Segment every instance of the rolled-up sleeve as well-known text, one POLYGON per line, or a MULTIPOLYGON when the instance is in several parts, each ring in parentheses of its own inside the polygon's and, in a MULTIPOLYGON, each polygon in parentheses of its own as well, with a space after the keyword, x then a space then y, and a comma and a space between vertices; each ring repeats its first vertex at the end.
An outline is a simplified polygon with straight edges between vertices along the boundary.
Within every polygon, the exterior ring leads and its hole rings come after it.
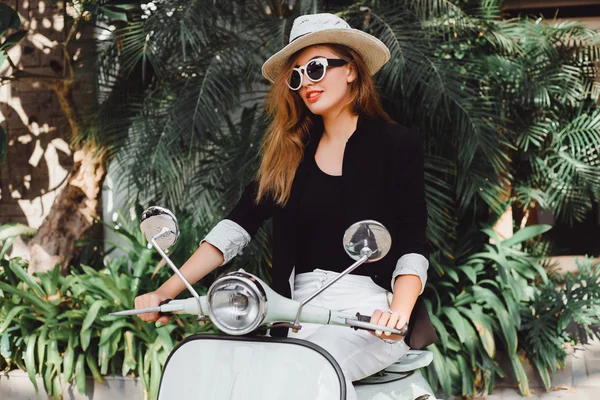
POLYGON ((429 265, 429 261, 422 254, 414 253, 410 253, 402 256, 397 262, 392 278, 391 285, 393 290, 396 278, 401 275, 415 275, 419 277, 421 281, 421 289, 420 294, 423 293, 427 280, 427 273, 429 265))
POLYGON ((247 185, 241 197, 235 206, 226 217, 226 219, 233 221, 243 228, 252 238, 264 222, 272 217, 275 205, 269 198, 257 203, 256 198, 258 190, 258 183, 254 180, 247 185))
POLYGON ((201 242, 207 242, 214 246, 223 253, 224 261, 222 265, 227 263, 242 251, 263 223, 272 216, 274 205, 272 201, 267 199, 257 203, 256 200, 256 194, 258 190, 258 183, 253 179, 246 187, 237 203, 228 215, 213 228, 201 242))
POLYGON ((245 246, 250 242, 251 238, 249 233, 241 226, 232 220, 224 219, 217 224, 207 235, 201 242, 207 242, 209 243, 221 251, 224 257, 223 265, 227 263, 233 258, 240 253, 245 246))

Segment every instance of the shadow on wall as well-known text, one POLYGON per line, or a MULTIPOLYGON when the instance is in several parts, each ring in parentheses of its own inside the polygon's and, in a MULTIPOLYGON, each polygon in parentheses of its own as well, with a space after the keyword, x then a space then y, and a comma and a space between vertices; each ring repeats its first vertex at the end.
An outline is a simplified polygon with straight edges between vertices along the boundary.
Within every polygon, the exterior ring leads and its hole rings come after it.
MULTIPOLYGON (((62 112, 56 96, 38 80, 28 78, 6 83, 0 87, 0 122, 6 133, 8 141, 8 152, 6 160, 0 167, 0 225, 11 222, 20 222, 36 228, 40 226, 52 204, 73 163, 71 151, 68 144, 70 136, 70 128, 62 112)), ((27 38, 9 52, 10 57, 18 67, 32 74, 57 77, 62 73, 62 53, 56 44, 64 38, 61 5, 53 5, 50 0, 36 2, 18 1, 8 1, 8 5, 18 10, 24 28, 29 30, 27 38)), ((0 74, 7 77, 11 72, 7 61, 0 69, 0 74)))

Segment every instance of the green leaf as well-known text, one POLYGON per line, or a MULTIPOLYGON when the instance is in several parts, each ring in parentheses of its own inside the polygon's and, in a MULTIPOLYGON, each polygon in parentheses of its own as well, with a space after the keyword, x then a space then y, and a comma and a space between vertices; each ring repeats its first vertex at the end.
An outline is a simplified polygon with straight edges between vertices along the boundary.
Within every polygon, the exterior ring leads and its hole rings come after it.
POLYGON ((26 309, 28 307, 24 306, 18 306, 12 308, 5 317, 5 318, 0 325, 0 333, 3 333, 9 326, 13 320, 21 311, 26 309))
POLYGON ((104 15, 111 20, 118 20, 126 22, 128 21, 126 11, 134 9, 139 8, 139 4, 121 4, 99 5, 84 3, 83 6, 84 10, 96 15, 104 15))
POLYGON ((123 320, 121 320, 114 323, 109 326, 102 329, 101 332, 99 344, 100 346, 106 344, 110 339, 113 333, 128 326, 131 330, 136 328, 130 323, 123 320))
POLYGON ((447 345, 448 341, 449 334, 445 326, 442 322, 436 315, 430 313, 430 317, 432 324, 436 330, 440 340, 439 341, 445 349, 447 345))
POLYGON ((159 345, 169 354, 173 348, 175 344, 171 333, 174 328, 173 324, 166 326, 156 330, 157 334, 157 338, 155 344, 159 345))
POLYGON ((4 241, 4 243, 2 243, 2 247, 0 251, 0 259, 3 259, 5 255, 12 246, 14 242, 16 239, 16 237, 11 237, 4 241))
POLYGON ((137 363, 135 357, 136 350, 135 343, 136 345, 134 335, 132 331, 126 331, 124 335, 125 339, 125 345, 124 354, 122 375, 126 376, 130 371, 135 369, 137 363))
POLYGON ((495 358, 496 350, 494 335, 494 331, 488 321, 488 317, 484 314, 479 306, 475 304, 471 304, 471 309, 462 309, 461 312, 468 316, 476 330, 480 338, 480 340, 487 354, 491 359, 495 358))
POLYGON ((4 332, 0 337, 0 354, 4 359, 8 360, 12 360, 12 359, 11 336, 10 336, 9 332, 4 332))
POLYGON ((546 390, 549 391, 551 387, 552 382, 551 381, 551 377, 550 373, 547 368, 543 366, 536 363, 537 370, 544 384, 546 390))
POLYGON ((513 370, 521 395, 528 397, 532 397, 529 388, 529 384, 527 375, 525 370, 523 364, 516 353, 510 355, 510 359, 513 370))
POLYGON ((105 300, 101 300, 94 302, 87 313, 82 325, 81 331, 83 332, 88 330, 94 322, 96 318, 98 313, 102 307, 104 307, 109 303, 105 300))
POLYGON ((461 343, 464 343, 467 339, 468 333, 465 320, 455 308, 447 307, 443 307, 442 312, 447 316, 451 326, 453 327, 457 334, 461 343))
POLYGON ((100 6, 101 14, 102 14, 108 18, 110 20, 118 20, 126 22, 128 21, 127 14, 128 13, 114 10, 107 6, 100 6))
POLYGON ((48 342, 48 356, 47 360, 48 364, 52 364, 59 374, 60 374, 61 367, 63 360, 60 356, 58 349, 58 341, 55 339, 53 339, 48 342))
POLYGON ((7 5, 0 2, 0 37, 3 36, 8 29, 12 29, 16 30, 20 29, 21 24, 20 19, 16 11, 7 5))
POLYGON ((14 223, 10 224, 6 224, 0 227, 0 241, 3 241, 9 238, 23 235, 28 236, 32 236, 37 233, 37 229, 32 228, 26 225, 18 223, 14 223))
POLYGON ((542 234, 552 229, 551 225, 542 225, 537 225, 527 226, 519 230, 514 235, 507 239, 501 242, 503 246, 512 246, 522 242, 526 241, 542 234))
POLYGON ((84 330, 86 331, 81 330, 80 333, 81 346, 83 351, 86 351, 88 348, 91 340, 92 330, 84 330))
POLYGON ((63 367, 64 379, 66 383, 70 382, 72 380, 75 368, 75 353, 74 344, 76 336, 75 332, 72 332, 65 350, 63 363, 63 367))
POLYGON ((48 330, 48 325, 43 325, 37 344, 38 372, 42 374, 45 363, 45 356, 47 340, 48 330))
POLYGON ((87 365, 92 374, 92 375, 96 381, 100 383, 104 383, 104 381, 103 377, 97 367, 94 358, 92 354, 88 352, 85 357, 87 365))
POLYGON ((16 261, 11 260, 9 264, 10 269, 14 272, 21 281, 25 283, 32 288, 36 295, 43 298, 46 294, 40 284, 29 275, 16 261))
POLYGON ((36 376, 35 357, 35 353, 37 336, 36 334, 32 334, 27 338, 26 343, 25 364, 28 374, 30 380, 34 386, 37 394, 39 390, 37 383, 36 376))
POLYGON ((520 303, 516 300, 513 294, 513 291, 508 289, 504 289, 501 293, 504 299, 504 303, 506 306, 510 316, 515 325, 516 329, 520 329, 521 325, 521 314, 520 316, 521 307, 520 303))
MULTIPOLYGON (((1 141, 0 142, 0 151, 4 151, 4 153, 0 153, 0 164, 3 162, 6 157, 7 153, 7 150, 2 148, 3 146, 1 142, 1 141), (1 158, 4 157, 4 159, 1 158)), ((6 53, 2 52, 0 52, 0 66, 8 59, 8 55, 6 53)), ((0 136, 0 140, 3 138, 1 138, 0 136)), ((1 130, 1 126, 0 128, 1 130)))
POLYGON ((43 375, 43 381, 46 392, 49 396, 52 396, 53 390, 53 368, 50 366, 45 366, 45 369, 43 375))
POLYGON ((130 3, 132 4, 111 4, 110 7, 119 9, 124 10, 129 10, 134 9, 139 7, 139 5, 134 3, 130 3))
POLYGON ((7 38, 0 46, 0 52, 5 52, 15 45, 20 41, 26 36, 28 32, 24 30, 11 34, 12 35, 8 36, 7 38))
POLYGON ((75 368, 75 372, 76 384, 78 392, 83 395, 86 393, 86 385, 85 362, 85 355, 81 352, 77 357, 75 368))
POLYGON ((433 367, 434 373, 440 383, 445 395, 448 397, 452 394, 452 378, 449 371, 446 361, 441 353, 435 344, 433 344, 427 347, 433 354, 433 367))
POLYGON ((150 398, 158 398, 158 392, 161 376, 162 371, 162 367, 159 361, 158 356, 158 352, 156 348, 152 349, 151 347, 151 358, 150 381, 150 398))
MULTIPOLYGON (((53 283, 52 276, 48 273, 38 273, 40 274, 36 274, 36 276, 40 281, 41 286, 43 287, 44 291, 47 295, 52 295, 57 293, 57 288, 56 284, 53 283)), ((58 268, 53 269, 58 271, 58 268)))
MULTIPOLYGON (((0 164, 4 162, 6 158, 8 151, 8 144, 6 135, 4 130, 0 125, 0 164)), ((0 66, 2 65, 4 61, 0 57, 0 66)))
POLYGON ((467 277, 474 285, 477 284, 477 275, 476 271, 473 267, 467 266, 461 266, 463 267, 459 267, 459 268, 467 277))
POLYGON ((100 372, 102 375, 106 375, 108 371, 109 354, 109 345, 110 344, 106 343, 98 346, 98 364, 100 367, 100 372))
POLYGON ((53 392, 52 394, 53 400, 62 400, 62 388, 61 384, 60 375, 56 374, 53 379, 53 392))
POLYGON ((495 313, 500 324, 506 343, 509 355, 516 354, 517 346, 517 342, 516 321, 511 318, 505 306, 495 293, 488 289, 480 287, 473 287, 473 291, 477 295, 477 299, 487 304, 491 311, 495 313))
POLYGON ((457 358, 460 370, 461 370, 462 395, 473 396, 474 378, 472 370, 468 366, 467 362, 465 360, 463 356, 458 355, 457 358))
POLYGON ((459 278, 458 274, 454 269, 450 268, 449 268, 444 271, 452 280, 453 280, 458 283, 459 282, 459 278))
POLYGON ((140 345, 137 350, 137 376, 139 376, 146 391, 150 390, 149 389, 149 379, 148 374, 146 370, 144 359, 146 354, 142 349, 140 345))

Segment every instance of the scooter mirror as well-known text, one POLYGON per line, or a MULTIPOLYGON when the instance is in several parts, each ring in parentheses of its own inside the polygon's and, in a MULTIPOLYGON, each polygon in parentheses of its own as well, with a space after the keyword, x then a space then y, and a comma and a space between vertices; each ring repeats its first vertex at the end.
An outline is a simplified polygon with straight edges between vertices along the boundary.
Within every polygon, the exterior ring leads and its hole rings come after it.
POLYGON ((180 233, 177 220, 174 214, 169 210, 163 207, 153 206, 145 210, 142 214, 140 225, 140 228, 146 239, 149 243, 154 238, 157 245, 163 250, 165 250, 172 246, 177 240, 180 233))
POLYGON ((366 262, 372 262, 380 260, 389 252, 392 243, 391 236, 387 229, 379 222, 372 220, 364 220, 351 225, 346 231, 343 238, 343 242, 344 248, 348 255, 354 260, 358 260, 365 255, 369 256, 366 262))

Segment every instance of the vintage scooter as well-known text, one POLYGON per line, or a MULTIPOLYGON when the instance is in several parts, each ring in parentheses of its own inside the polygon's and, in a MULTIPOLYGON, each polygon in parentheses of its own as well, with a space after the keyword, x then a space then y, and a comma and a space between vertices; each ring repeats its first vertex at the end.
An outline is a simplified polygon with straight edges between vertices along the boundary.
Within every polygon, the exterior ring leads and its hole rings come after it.
MULTIPOLYGON (((330 324, 357 329, 376 330, 401 334, 405 332, 369 323, 370 316, 354 315, 307 304, 315 297, 363 263, 376 261, 384 257, 391 247, 391 236, 384 226, 373 220, 362 221, 352 225, 345 233, 343 243, 347 253, 356 262, 301 303, 279 295, 257 277, 241 270, 224 275, 213 283, 205 296, 200 296, 163 251, 175 243, 179 235, 177 220, 169 210, 161 207, 151 207, 142 214, 141 227, 145 237, 156 249, 172 269, 183 281, 193 297, 182 300, 172 300, 157 307, 118 312, 110 315, 133 315, 150 312, 198 315, 198 321, 212 321, 224 334, 201 334, 189 336, 176 346, 167 359, 161 379, 158 400, 185 400, 189 399, 216 400, 329 400, 346 399, 346 386, 341 368, 332 356, 322 348, 308 341, 291 338, 277 338, 258 333, 272 327, 286 327, 296 331, 302 328, 302 323, 330 324)), ((418 369, 430 364, 433 358, 431 352, 410 350, 406 355, 383 371, 354 383, 359 400, 434 400, 436 396, 418 369)))

